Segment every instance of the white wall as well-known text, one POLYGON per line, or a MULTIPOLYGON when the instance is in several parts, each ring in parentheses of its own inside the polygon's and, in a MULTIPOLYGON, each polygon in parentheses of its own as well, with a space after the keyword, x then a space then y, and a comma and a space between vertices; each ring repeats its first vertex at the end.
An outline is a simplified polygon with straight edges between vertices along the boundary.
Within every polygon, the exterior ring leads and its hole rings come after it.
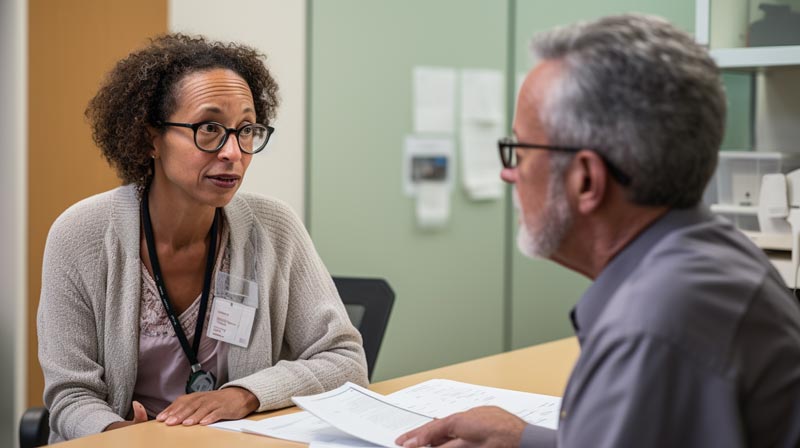
POLYGON ((302 218, 304 214, 305 139, 306 19, 306 1, 268 0, 231 0, 224 2, 213 0, 168 0, 168 30, 204 35, 215 40, 240 42, 254 47, 267 55, 267 64, 279 84, 281 101, 275 124, 276 131, 264 153, 255 156, 245 177, 242 189, 278 198, 288 203, 302 218))
POLYGON ((17 435, 19 417, 24 409, 26 385, 25 380, 26 282, 26 236, 27 110, 26 96, 27 90, 27 2, 23 0, 5 0, 0 2, 0 85, 0 143, 0 223, 0 306, 0 398, 0 446, 18 446, 17 435))

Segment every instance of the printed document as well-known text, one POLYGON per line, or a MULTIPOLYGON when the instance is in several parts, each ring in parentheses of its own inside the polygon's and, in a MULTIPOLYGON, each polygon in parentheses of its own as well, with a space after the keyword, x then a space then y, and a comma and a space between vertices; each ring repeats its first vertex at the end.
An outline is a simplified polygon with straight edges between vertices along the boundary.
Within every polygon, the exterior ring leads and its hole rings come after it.
POLYGON ((311 444, 315 443, 334 444, 353 446, 360 446, 368 443, 339 430, 307 412, 300 412, 292 414, 269 418, 257 422, 253 422, 242 428, 243 432, 257 434, 292 441, 311 444))
POLYGON ((291 398, 295 404, 322 420, 346 433, 374 444, 392 448, 397 446, 394 442, 400 435, 433 420, 433 418, 395 405, 386 397, 349 382, 337 389, 317 395, 291 398))
POLYGON ((386 396, 393 402, 400 407, 437 418, 441 418, 479 406, 498 406, 532 424, 552 429, 557 429, 561 399, 557 397, 482 386, 442 379, 433 379, 386 396))
POLYGON ((312 412, 302 412, 256 421, 244 420, 214 424, 210 426, 224 429, 235 430, 310 444, 312 448, 363 447, 378 446, 395 447, 394 440, 403 433, 436 418, 440 418, 478 406, 492 405, 500 407, 518 416, 529 423, 557 430, 561 398, 476 385, 441 379, 433 379, 384 396, 349 383, 333 391, 313 396, 293 398, 295 403, 312 412))

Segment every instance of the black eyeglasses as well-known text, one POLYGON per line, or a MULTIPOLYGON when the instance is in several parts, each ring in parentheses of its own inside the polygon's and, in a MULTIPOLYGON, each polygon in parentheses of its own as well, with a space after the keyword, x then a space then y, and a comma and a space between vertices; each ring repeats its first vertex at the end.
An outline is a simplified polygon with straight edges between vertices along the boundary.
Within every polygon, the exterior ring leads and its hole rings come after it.
MULTIPOLYGON (((516 149, 538 149, 562 152, 576 153, 579 151, 591 148, 583 148, 564 146, 548 145, 517 142, 515 138, 506 138, 498 140, 498 148, 502 164, 506 168, 515 168, 517 164, 516 155, 516 149)), ((608 169, 611 176, 617 180, 621 185, 625 186, 629 185, 631 181, 630 177, 617 167, 604 156, 594 151, 599 155, 608 169)))
POLYGON ((238 145, 242 152, 249 154, 255 154, 264 149, 270 137, 275 131, 274 127, 257 124, 246 124, 238 128, 226 128, 223 124, 212 121, 204 121, 196 123, 157 122, 158 126, 166 126, 183 127, 192 129, 194 134, 194 142, 197 148, 203 152, 212 153, 219 151, 225 144, 230 134, 235 134, 238 145))

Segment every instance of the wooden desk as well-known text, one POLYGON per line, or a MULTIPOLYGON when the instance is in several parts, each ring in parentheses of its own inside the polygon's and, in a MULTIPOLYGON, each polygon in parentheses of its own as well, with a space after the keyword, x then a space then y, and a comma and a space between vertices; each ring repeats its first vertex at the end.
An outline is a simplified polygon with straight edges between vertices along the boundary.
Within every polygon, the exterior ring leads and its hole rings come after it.
MULTIPOLYGON (((575 338, 561 340, 479 359, 372 384, 369 388, 384 395, 430 379, 442 378, 483 385, 558 396, 562 395, 570 372, 579 353, 579 347, 575 338)), ((305 447, 305 444, 284 441, 255 435, 239 433, 198 426, 188 427, 170 427, 154 421, 74 440, 56 445, 63 448, 138 447, 154 448, 163 446, 167 447, 216 448, 234 446, 243 448, 256 447, 305 447)), ((295 412, 297 407, 259 414, 249 417, 254 420, 295 412)))

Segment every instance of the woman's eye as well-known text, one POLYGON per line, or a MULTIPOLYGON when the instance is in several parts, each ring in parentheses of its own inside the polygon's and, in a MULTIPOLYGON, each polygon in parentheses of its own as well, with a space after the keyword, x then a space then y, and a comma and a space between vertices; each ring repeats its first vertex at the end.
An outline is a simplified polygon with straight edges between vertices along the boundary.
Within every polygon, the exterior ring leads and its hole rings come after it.
POLYGON ((219 126, 215 124, 211 123, 204 123, 197 129, 200 131, 206 133, 218 133, 219 131, 219 126))
POLYGON ((239 132, 241 134, 239 135, 250 136, 253 132, 253 126, 249 125, 242 127, 239 132))

